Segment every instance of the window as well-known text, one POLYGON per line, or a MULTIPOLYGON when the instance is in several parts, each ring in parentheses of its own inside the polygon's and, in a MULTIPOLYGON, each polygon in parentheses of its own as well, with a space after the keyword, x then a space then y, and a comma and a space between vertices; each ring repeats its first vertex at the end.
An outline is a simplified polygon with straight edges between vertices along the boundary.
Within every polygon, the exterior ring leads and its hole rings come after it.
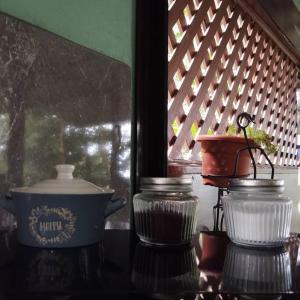
MULTIPOLYGON (((200 162, 200 146, 197 142, 197 137, 210 131, 215 134, 225 133, 228 125, 234 123, 237 115, 243 111, 254 114, 257 128, 265 130, 279 147, 278 154, 270 156, 276 166, 297 166, 297 111, 295 93, 298 80, 298 71, 295 63, 274 41, 255 20, 234 1, 218 0, 193 1, 181 0, 170 1, 169 9, 168 70, 168 155, 170 163, 180 163, 191 164, 200 162)), ((260 158, 259 163, 264 164, 264 159, 260 158)))

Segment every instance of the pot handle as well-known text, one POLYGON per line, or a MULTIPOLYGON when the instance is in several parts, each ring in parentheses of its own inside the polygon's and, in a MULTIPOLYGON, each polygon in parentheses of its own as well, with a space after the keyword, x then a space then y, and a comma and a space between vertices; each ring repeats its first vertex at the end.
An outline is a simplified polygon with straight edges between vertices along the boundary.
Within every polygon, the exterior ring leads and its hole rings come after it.
POLYGON ((109 201, 105 210, 105 217, 107 217, 112 214, 126 205, 127 201, 125 198, 117 198, 109 201))
POLYGON ((11 194, 8 193, 8 194, 0 196, 0 207, 4 209, 10 213, 14 215, 16 214, 16 211, 13 203, 11 194))

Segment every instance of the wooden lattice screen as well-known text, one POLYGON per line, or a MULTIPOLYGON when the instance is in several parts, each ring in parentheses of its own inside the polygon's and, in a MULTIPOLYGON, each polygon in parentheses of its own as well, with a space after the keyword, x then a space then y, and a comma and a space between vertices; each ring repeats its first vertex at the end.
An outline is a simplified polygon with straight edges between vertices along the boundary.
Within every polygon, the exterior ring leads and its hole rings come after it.
MULTIPOLYGON (((263 129, 270 135, 279 146, 279 153, 271 158, 276 166, 296 166, 297 112, 295 94, 298 70, 297 66, 252 17, 233 0, 169 0, 168 49, 169 68, 168 73, 168 134, 169 146, 168 153, 169 161, 181 161, 198 162, 200 146, 196 141, 198 135, 207 133, 209 129, 217 133, 225 133, 228 125, 233 124, 237 115, 242 111, 246 111, 256 116, 256 128, 263 129)), ((264 162, 260 157, 260 164, 264 162)))

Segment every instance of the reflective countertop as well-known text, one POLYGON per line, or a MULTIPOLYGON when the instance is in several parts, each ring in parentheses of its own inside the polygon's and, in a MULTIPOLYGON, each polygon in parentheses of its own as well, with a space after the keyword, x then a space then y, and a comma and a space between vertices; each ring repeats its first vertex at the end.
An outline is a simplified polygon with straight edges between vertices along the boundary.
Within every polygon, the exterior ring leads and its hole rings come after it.
POLYGON ((300 254, 298 255, 300 240, 298 234, 291 234, 289 241, 284 247, 273 249, 252 249, 239 247, 231 243, 224 232, 203 232, 196 235, 192 244, 177 248, 153 248, 139 242, 132 232, 125 230, 106 230, 103 243, 80 248, 58 249, 43 249, 27 247, 16 243, 15 232, 1 232, 0 237, 0 299, 55 299, 59 300, 76 299, 200 299, 300 299, 300 254))

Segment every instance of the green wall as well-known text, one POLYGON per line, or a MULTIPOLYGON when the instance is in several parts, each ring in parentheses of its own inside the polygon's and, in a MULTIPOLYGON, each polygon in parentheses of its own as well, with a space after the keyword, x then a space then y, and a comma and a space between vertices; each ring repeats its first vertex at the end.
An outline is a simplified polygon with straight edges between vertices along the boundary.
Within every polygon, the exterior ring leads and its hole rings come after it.
POLYGON ((300 0, 293 0, 293 1, 295 5, 299 11, 300 13, 300 0))
POLYGON ((0 11, 7 13, 14 16, 55 33, 61 36, 124 62, 132 67, 133 65, 133 52, 134 38, 133 34, 134 14, 134 4, 135 0, 0 0, 0 11))

